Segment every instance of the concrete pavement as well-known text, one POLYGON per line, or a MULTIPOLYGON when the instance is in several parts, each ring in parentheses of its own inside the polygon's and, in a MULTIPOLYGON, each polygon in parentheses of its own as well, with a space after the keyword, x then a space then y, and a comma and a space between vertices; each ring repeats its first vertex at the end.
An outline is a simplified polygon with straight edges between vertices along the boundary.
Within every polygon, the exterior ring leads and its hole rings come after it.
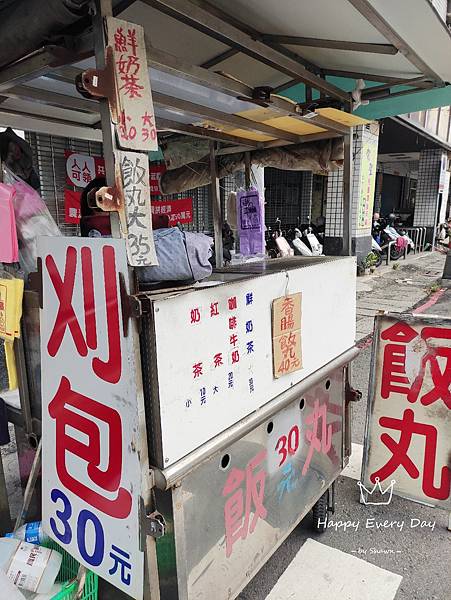
POLYGON ((362 401, 354 405, 353 424, 353 453, 351 464, 337 481, 335 521, 349 521, 359 524, 358 528, 337 526, 321 534, 311 533, 309 516, 295 530, 239 596, 239 600, 362 600, 450 600, 451 533, 447 530, 448 514, 445 510, 434 509, 393 496, 390 506, 365 506, 360 503, 357 482, 360 472, 366 412, 371 349, 369 336, 372 332, 374 315, 379 310, 405 312, 419 304, 424 305, 425 313, 451 316, 451 290, 431 296, 435 304, 430 307, 428 300, 430 290, 440 278, 443 271, 444 256, 437 253, 427 253, 412 260, 402 261, 397 269, 385 269, 380 273, 358 279, 357 294, 357 336, 363 349, 352 367, 353 385, 363 393, 362 401), (316 561, 307 560, 303 548, 313 540, 323 545, 316 561), (393 527, 377 529, 372 524, 388 520, 395 523, 393 527), (417 522, 430 525, 412 527, 417 522), (372 571, 373 566, 379 567, 379 571, 372 571), (343 561, 343 552, 349 558, 343 561))

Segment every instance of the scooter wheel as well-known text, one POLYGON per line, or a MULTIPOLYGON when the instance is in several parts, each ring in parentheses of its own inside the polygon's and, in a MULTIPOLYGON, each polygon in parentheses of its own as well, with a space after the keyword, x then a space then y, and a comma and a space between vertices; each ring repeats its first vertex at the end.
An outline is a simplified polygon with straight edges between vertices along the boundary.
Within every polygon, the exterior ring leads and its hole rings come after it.
POLYGON ((380 252, 376 250, 372 250, 373 255, 374 254, 376 258, 375 267, 379 267, 382 263, 382 256, 380 252))
POLYGON ((315 532, 319 533, 323 533, 327 529, 328 517, 328 499, 329 493, 327 490, 318 500, 313 507, 312 512, 313 513, 312 528, 315 532))
POLYGON ((396 261, 397 260, 402 256, 404 252, 403 249, 400 249, 395 246, 392 246, 390 250, 390 255, 391 259, 396 261))

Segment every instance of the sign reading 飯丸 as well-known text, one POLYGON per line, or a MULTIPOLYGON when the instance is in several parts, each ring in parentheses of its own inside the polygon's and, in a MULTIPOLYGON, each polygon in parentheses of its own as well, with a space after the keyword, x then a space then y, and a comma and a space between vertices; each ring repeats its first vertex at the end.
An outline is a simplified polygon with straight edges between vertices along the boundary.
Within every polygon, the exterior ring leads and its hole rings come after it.
POLYGON ((449 462, 451 451, 451 319, 420 315, 399 315, 387 314, 376 317, 373 351, 373 369, 371 380, 362 480, 367 491, 371 493, 378 481, 384 490, 393 483, 393 492, 405 498, 449 509, 451 508, 451 470, 449 462))
POLYGON ((119 160, 122 179, 127 229, 125 236, 127 244, 127 253, 129 264, 133 266, 149 266, 158 264, 155 249, 152 225, 149 175, 149 163, 146 155, 142 153, 121 151, 117 153, 117 160, 119 160))

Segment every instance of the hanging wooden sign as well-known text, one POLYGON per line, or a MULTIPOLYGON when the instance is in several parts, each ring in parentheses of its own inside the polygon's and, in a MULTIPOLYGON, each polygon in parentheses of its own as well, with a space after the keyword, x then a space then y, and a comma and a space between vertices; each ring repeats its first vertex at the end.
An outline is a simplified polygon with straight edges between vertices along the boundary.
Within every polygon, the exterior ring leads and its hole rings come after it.
POLYGON ((108 43, 113 49, 113 54, 117 93, 118 115, 118 122, 116 126, 119 147, 125 149, 143 151, 158 151, 157 132, 150 83, 143 27, 139 25, 114 18, 107 17, 108 43))
POLYGON ((286 374, 300 370, 302 366, 301 323, 301 293, 296 293, 275 299, 272 304, 272 335, 273 367, 274 377, 279 378, 286 374))

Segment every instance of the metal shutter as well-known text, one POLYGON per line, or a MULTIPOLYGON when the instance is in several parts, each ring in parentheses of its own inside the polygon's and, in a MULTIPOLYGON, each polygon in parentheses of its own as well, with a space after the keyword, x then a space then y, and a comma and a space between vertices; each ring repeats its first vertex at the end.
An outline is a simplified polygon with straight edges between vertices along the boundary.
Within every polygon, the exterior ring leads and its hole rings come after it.
POLYGON ((101 143, 48 135, 37 133, 25 132, 25 138, 32 148, 34 164, 39 176, 41 184, 40 194, 64 236, 78 235, 79 227, 75 225, 64 223, 64 188, 68 187, 66 183, 66 167, 65 150, 93 156, 102 156, 103 152, 101 143))

